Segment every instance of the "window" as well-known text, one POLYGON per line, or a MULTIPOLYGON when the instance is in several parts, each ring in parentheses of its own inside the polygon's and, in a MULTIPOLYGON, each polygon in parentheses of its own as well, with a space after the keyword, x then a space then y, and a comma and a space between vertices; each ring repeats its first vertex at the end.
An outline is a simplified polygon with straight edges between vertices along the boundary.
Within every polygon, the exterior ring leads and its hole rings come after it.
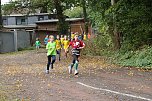
POLYGON ((7 25, 7 19, 3 19, 3 25, 7 25))
POLYGON ((39 16, 38 20, 40 21, 44 20, 44 16, 39 16))
POLYGON ((20 18, 16 18, 16 24, 19 25, 25 25, 26 24, 26 20, 25 17, 18 17, 20 18))
POLYGON ((26 23, 25 19, 21 19, 21 24, 25 24, 26 23))

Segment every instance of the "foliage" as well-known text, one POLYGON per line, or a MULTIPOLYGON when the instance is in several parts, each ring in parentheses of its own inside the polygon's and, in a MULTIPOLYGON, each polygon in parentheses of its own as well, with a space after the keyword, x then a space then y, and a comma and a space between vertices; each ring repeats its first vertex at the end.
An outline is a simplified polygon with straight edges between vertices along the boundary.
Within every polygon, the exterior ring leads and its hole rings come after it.
POLYGON ((64 13, 65 15, 71 18, 79 18, 83 17, 83 14, 82 7, 78 6, 79 7, 73 7, 75 8, 65 10, 64 13))
POLYGON ((95 4, 95 2, 95 0, 93 0, 94 2, 93 4, 91 4, 89 16, 92 21, 94 26, 99 29, 97 30, 111 35, 112 31, 114 28, 113 23, 115 23, 117 30, 120 34, 121 40, 121 48, 127 51, 127 50, 131 50, 136 49, 141 46, 145 44, 149 44, 151 43, 152 35, 151 36, 152 28, 152 16, 151 12, 152 8, 152 1, 150 0, 144 0, 146 1, 140 0, 135 0, 137 1, 131 0, 118 0, 118 1, 114 6, 110 6, 110 1, 101 0, 101 6, 99 3, 95 4), (93 5, 94 4, 96 5, 93 5))
MULTIPOLYGON (((101 56, 105 56, 103 57, 107 58, 108 62, 112 62, 112 63, 121 65, 122 66, 130 66, 128 67, 132 66, 141 68, 145 69, 150 68, 152 67, 152 47, 150 46, 146 46, 142 47, 135 51, 127 51, 127 52, 123 50, 115 51, 112 50, 109 46, 109 44, 105 45, 107 44, 104 42, 108 42, 109 38, 108 36, 107 38, 107 36, 103 38, 103 36, 101 36, 97 38, 93 41, 94 40, 90 40, 85 42, 86 44, 86 48, 81 52, 85 55, 101 56), (101 40, 98 39, 102 38, 101 39, 101 40), (92 47, 93 45, 93 49, 92 47)), ((109 43, 111 43, 110 41, 109 43)))
POLYGON ((133 43, 128 47, 129 51, 131 49, 136 49, 141 46, 145 44, 149 44, 150 40, 151 42, 152 35, 151 37, 152 27, 152 16, 151 12, 152 8, 152 1, 150 0, 144 0, 146 1, 139 0, 133 1, 127 2, 129 1, 120 0, 116 6, 115 9, 115 15, 117 19, 117 26, 119 30, 120 31, 121 31, 123 38, 122 43, 123 41, 123 47, 121 48, 125 49, 128 44, 131 43, 133 43), (133 47, 131 47, 132 44, 133 47))
POLYGON ((91 42, 87 42, 87 46, 89 43, 90 47, 85 48, 86 54, 99 55, 103 55, 113 59, 113 62, 124 66, 137 66, 142 67, 147 66, 152 67, 151 47, 149 47, 151 45, 152 41, 152 13, 151 14, 152 8, 152 1, 150 0, 135 0, 137 1, 131 0, 116 0, 118 1, 115 5, 111 6, 110 1, 102 0, 100 1, 92 0, 90 1, 89 14, 89 19, 91 20, 92 24, 97 30, 99 32, 104 34, 99 37, 98 41, 94 42, 90 41, 91 42), (117 29, 118 33, 120 33, 120 35, 121 49, 117 51, 113 51, 112 46, 113 46, 112 35, 114 28, 114 24, 117 29), (96 47, 95 50, 89 51, 91 47, 91 45, 98 46, 99 51, 96 51, 96 47), (108 39, 111 44, 107 46, 106 44, 108 39), (103 40, 106 38, 102 36, 105 35, 107 36, 107 40, 103 40), (108 47, 106 49, 104 45, 108 47), (146 46, 148 47, 142 47, 143 46, 147 45, 146 46), (99 3, 96 2, 101 2, 99 3), (103 45, 100 44, 105 44, 103 45))
POLYGON ((152 47, 146 46, 141 49, 136 51, 121 52, 118 52, 115 56, 115 58, 114 56, 115 60, 114 62, 121 65, 125 66, 129 66, 142 67, 152 67, 152 54, 151 56, 152 52, 152 47))
POLYGON ((111 50, 111 47, 113 46, 110 46, 112 42, 112 41, 109 36, 108 34, 102 34, 98 35, 95 39, 92 40, 92 39, 85 42, 86 46, 86 47, 83 52, 83 54, 87 55, 91 55, 95 56, 100 55, 100 56, 109 55, 111 54, 109 50, 111 50))
POLYGON ((13 11, 14 10, 10 8, 16 7, 15 6, 15 2, 10 2, 12 3, 2 5, 2 10, 4 15, 11 14, 13 11))

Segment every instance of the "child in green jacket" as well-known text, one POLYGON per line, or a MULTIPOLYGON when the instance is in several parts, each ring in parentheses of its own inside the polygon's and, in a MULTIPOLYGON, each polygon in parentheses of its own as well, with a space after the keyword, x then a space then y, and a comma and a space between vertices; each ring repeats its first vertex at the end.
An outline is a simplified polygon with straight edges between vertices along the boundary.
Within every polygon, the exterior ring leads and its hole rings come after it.
POLYGON ((40 44, 39 38, 36 38, 35 47, 36 45, 36 50, 38 51, 40 47, 41 43, 40 44))
POLYGON ((48 60, 46 73, 49 74, 49 68, 51 64, 51 69, 53 69, 53 64, 55 63, 56 59, 56 53, 57 55, 56 50, 56 42, 54 40, 54 36, 50 35, 52 36, 49 36, 49 41, 46 46, 47 52, 47 54, 48 60), (52 61, 51 62, 51 60, 52 60, 52 61))

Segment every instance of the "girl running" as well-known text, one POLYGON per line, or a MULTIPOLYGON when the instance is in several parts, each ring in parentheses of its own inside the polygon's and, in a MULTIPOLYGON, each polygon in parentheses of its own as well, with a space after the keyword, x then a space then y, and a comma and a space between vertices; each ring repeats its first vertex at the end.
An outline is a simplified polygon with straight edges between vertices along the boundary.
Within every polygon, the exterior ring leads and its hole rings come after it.
POLYGON ((72 72, 72 69, 74 65, 75 73, 73 74, 78 75, 78 68, 79 60, 78 59, 80 55, 80 50, 84 48, 85 46, 85 45, 82 41, 78 40, 78 36, 80 35, 76 34, 73 41, 70 42, 69 47, 71 46, 72 48, 72 52, 73 60, 70 66, 69 67, 69 74, 73 73, 72 72))
POLYGON ((60 39, 61 41, 62 46, 64 41, 64 36, 62 34, 60 39))
POLYGON ((67 58, 68 48, 70 41, 69 41, 67 36, 65 34, 63 44, 65 55, 66 59, 67 58))
POLYGON ((61 59, 60 60, 61 55, 61 48, 62 44, 61 43, 60 37, 61 36, 57 35, 56 44, 57 53, 59 57, 59 62, 61 59))
POLYGON ((46 73, 49 74, 49 68, 51 64, 51 69, 53 69, 53 64, 55 63, 56 59, 56 42, 54 42, 54 36, 50 35, 52 36, 49 36, 49 40, 50 40, 48 43, 46 47, 47 51, 47 54, 48 60, 46 73), (51 62, 51 60, 52 60, 52 61, 51 62))

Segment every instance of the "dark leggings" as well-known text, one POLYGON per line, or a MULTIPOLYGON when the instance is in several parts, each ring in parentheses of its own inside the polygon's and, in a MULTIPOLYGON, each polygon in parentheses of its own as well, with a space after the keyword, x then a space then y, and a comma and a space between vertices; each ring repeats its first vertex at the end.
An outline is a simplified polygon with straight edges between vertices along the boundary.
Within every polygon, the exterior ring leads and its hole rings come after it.
POLYGON ((59 62, 61 58, 61 49, 60 49, 58 50, 57 51, 58 56, 59 58, 59 62))
POLYGON ((77 55, 73 54, 73 62, 71 63, 75 64, 76 60, 78 63, 79 59, 78 61, 79 55, 77 55))
POLYGON ((56 56, 54 55, 49 55, 48 58, 47 70, 49 70, 50 64, 52 69, 53 69, 53 64, 54 64, 56 60, 56 56), (51 63, 51 59, 52 57, 52 61, 51 63))

